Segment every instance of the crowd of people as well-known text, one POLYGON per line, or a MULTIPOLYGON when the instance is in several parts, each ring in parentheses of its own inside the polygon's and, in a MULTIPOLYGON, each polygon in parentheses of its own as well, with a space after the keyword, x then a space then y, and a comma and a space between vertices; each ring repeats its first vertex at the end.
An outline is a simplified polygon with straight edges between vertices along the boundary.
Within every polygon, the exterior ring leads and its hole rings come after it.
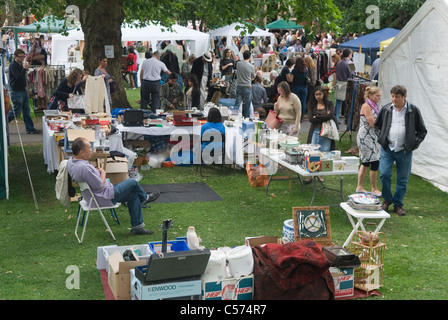
MULTIPOLYGON (((213 85, 213 59, 219 59, 219 70, 224 81, 227 95, 235 98, 235 106, 242 106, 242 115, 246 118, 251 118, 251 106, 256 110, 263 110, 263 105, 270 104, 282 122, 279 131, 291 136, 298 136, 302 121, 310 121, 307 143, 320 145, 320 151, 327 152, 335 149, 335 141, 321 135, 322 124, 332 119, 339 126, 342 106, 345 99, 347 80, 353 78, 355 72, 349 66, 353 53, 350 49, 338 50, 338 41, 332 32, 317 34, 311 42, 301 29, 296 33, 290 31, 283 34, 276 33, 273 44, 266 38, 258 44, 251 40, 248 47, 242 38, 235 41, 238 51, 223 47, 219 39, 215 51, 207 51, 201 56, 185 55, 180 69, 176 56, 169 51, 161 52, 157 49, 141 63, 134 45, 127 46, 126 70, 129 74, 131 89, 138 88, 137 71, 140 70, 141 95, 140 109, 149 109, 155 113, 160 109, 166 111, 192 109, 203 109, 205 102, 210 101, 213 85), (271 70, 268 80, 263 78, 263 72, 256 71, 252 58, 260 55, 276 52, 281 62, 281 71, 271 70), (323 74, 317 71, 315 55, 329 48, 336 49, 331 58, 331 67, 323 74), (331 100, 322 83, 327 83, 332 75, 335 101, 331 100)), ((369 86, 365 92, 365 101, 360 110, 360 123, 356 141, 361 162, 356 192, 369 193, 383 198, 382 209, 387 210, 391 204, 398 215, 405 215, 403 200, 406 191, 412 160, 412 153, 425 138, 426 129, 418 108, 407 101, 407 90, 398 84, 390 90, 392 103, 380 109, 378 105, 382 94, 377 86, 369 86), (391 191, 392 167, 396 163, 397 181, 395 193, 391 191), (364 189, 364 181, 370 168, 371 192, 364 189), (377 184, 377 173, 380 169, 381 192, 377 184)), ((28 53, 21 49, 15 49, 9 68, 9 79, 13 108, 8 115, 9 122, 22 111, 27 133, 38 133, 32 123, 27 95, 25 74, 30 65, 45 65, 47 57, 40 38, 31 41, 28 53)), ((75 68, 59 85, 50 101, 49 109, 66 108, 67 99, 77 92, 82 92, 88 73, 75 68)), ((115 81, 107 69, 108 58, 100 53, 94 75, 104 77, 108 101, 112 105, 111 93, 115 81)), ((224 134, 221 115, 211 110, 205 129, 209 127, 224 134)), ((90 153, 81 143, 80 152, 90 153)), ((143 195, 138 201, 146 202, 143 195)), ((94 173, 101 178, 102 172, 94 173)), ((138 228, 143 227, 139 219, 138 228)), ((323 183, 323 177, 317 177, 323 183)), ((306 178, 305 183, 312 182, 306 178)), ((137 233, 146 232, 139 229, 137 233)))

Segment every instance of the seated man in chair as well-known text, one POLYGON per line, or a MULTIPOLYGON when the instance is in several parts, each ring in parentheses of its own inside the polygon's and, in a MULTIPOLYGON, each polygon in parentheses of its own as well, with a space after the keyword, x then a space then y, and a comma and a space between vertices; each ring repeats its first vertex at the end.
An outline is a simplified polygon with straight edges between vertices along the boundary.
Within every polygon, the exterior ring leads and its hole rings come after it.
MULTIPOLYGON (((72 151, 74 156, 69 159, 67 165, 68 172, 74 181, 79 182, 86 182, 90 187, 100 206, 110 205, 111 203, 126 202, 129 212, 131 220, 131 234, 152 234, 153 231, 145 229, 142 214, 142 207, 148 203, 157 199, 160 193, 147 193, 143 190, 135 179, 128 179, 116 185, 111 184, 106 178, 106 172, 101 168, 95 168, 89 161, 93 151, 90 142, 84 138, 76 138, 72 145, 72 151)), ((88 202, 90 200, 90 194, 87 192, 82 194, 88 202)))

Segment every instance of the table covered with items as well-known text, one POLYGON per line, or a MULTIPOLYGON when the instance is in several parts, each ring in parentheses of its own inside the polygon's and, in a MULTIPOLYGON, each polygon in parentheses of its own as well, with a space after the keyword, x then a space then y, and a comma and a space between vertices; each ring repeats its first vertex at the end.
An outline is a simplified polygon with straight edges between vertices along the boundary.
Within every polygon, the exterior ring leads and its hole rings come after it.
MULTIPOLYGON (((276 180, 276 174, 280 168, 285 168, 297 176, 294 178, 290 174, 286 179, 298 179, 300 183, 302 192, 304 182, 300 177, 312 177, 313 189, 313 196, 309 205, 312 206, 318 191, 319 184, 322 188, 330 190, 319 177, 336 176, 340 176, 340 186, 338 191, 340 195, 341 201, 344 201, 343 188, 343 180, 345 175, 358 175, 359 158, 354 156, 346 157, 341 155, 339 150, 328 152, 319 152, 320 145, 305 144, 301 145, 295 137, 283 137, 285 138, 273 137, 268 137, 268 148, 261 148, 260 153, 260 161, 263 165, 269 178, 266 188, 267 195, 271 181, 276 180)), ((286 177, 279 177, 280 180, 286 177)))

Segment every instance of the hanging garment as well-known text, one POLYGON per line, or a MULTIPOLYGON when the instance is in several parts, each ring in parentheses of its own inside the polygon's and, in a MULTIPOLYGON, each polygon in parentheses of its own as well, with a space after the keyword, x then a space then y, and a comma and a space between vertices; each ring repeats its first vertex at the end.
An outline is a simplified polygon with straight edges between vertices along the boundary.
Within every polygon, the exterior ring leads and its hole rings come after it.
POLYGON ((86 83, 85 96, 85 113, 88 114, 100 112, 110 113, 110 106, 105 84, 103 76, 88 76, 86 83))

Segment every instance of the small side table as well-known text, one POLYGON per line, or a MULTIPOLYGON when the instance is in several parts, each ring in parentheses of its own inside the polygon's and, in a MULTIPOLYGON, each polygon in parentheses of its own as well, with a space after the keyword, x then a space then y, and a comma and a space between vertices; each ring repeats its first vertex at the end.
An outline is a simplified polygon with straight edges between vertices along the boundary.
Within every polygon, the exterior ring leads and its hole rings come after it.
POLYGON ((375 211, 365 211, 359 210, 352 208, 347 202, 343 202, 339 204, 343 210, 344 209, 351 224, 353 229, 347 239, 343 245, 344 248, 347 248, 354 234, 360 229, 365 232, 366 232, 363 222, 364 219, 381 219, 374 232, 374 233, 378 233, 387 219, 390 218, 390 214, 383 210, 375 211), (356 225, 353 218, 358 219, 356 225))

